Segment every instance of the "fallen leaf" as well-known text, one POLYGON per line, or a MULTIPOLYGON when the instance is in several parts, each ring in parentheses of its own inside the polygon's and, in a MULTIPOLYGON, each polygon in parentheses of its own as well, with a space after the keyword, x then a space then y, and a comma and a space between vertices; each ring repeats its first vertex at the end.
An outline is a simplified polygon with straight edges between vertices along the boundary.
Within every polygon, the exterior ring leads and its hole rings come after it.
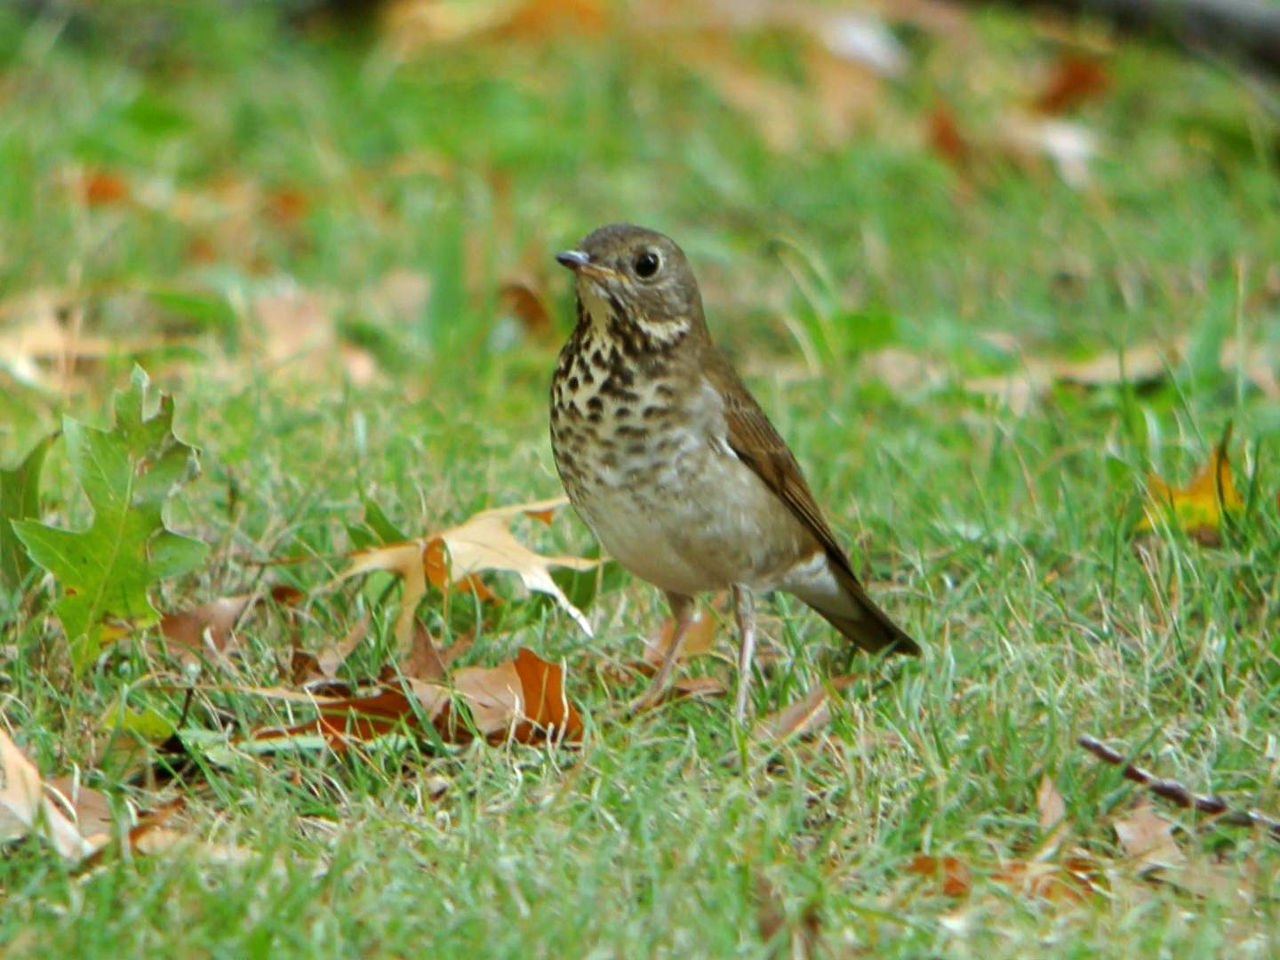
POLYGON ((509 526, 512 519, 521 515, 536 516, 548 510, 558 509, 568 502, 562 498, 496 508, 481 512, 460 525, 440 532, 433 537, 443 542, 448 551, 450 583, 455 583, 475 573, 492 570, 514 572, 528 589, 550 595, 588 636, 592 635, 591 627, 584 614, 571 603, 551 577, 549 567, 556 566, 581 571, 593 569, 603 561, 566 555, 542 556, 532 551, 514 537, 509 526))
POLYGON ((907 865, 906 872, 934 879, 938 883, 940 892, 945 896, 958 898, 968 896, 972 888, 972 875, 968 866, 958 858, 953 856, 937 857, 918 853, 907 865))
POLYGON ((304 595, 296 588, 285 585, 277 585, 265 593, 261 591, 216 599, 184 611, 167 613, 161 617, 159 628, 168 648, 184 662, 198 664, 202 650, 225 651, 232 636, 232 630, 249 609, 269 597, 282 606, 294 605, 304 595))
POLYGON ((845 690, 856 678, 852 676, 840 676, 815 687, 808 695, 786 706, 765 718, 761 723, 758 736, 761 740, 782 741, 796 737, 805 737, 826 726, 830 720, 830 696, 831 692, 845 690))
POLYGON ((1070 831, 1070 825, 1066 818, 1066 807, 1065 802, 1048 774, 1044 774, 1037 790, 1037 806, 1039 826, 1044 837, 1036 856, 1037 861, 1047 859, 1058 850, 1070 831))
POLYGON ((1091 129, 1080 123, 1053 118, 1031 117, 1014 114, 1006 117, 998 129, 999 142, 1017 159, 1027 160, 1043 157, 1051 161, 1063 181, 1075 189, 1082 189, 1089 182, 1089 164, 1100 151, 1098 137, 1091 129))
POLYGON ((761 940, 770 950, 770 957, 788 957, 794 960, 806 960, 816 955, 819 944, 820 928, 820 919, 815 903, 808 903, 797 920, 792 920, 778 891, 763 874, 756 874, 755 889, 757 909, 757 929, 761 940))
MULTIPOLYGON (((678 658, 679 663, 711 653, 715 642, 718 622, 714 612, 699 604, 694 613, 694 619, 687 628, 678 658)), ((652 668, 659 667, 667 655, 674 637, 676 624, 674 618, 668 617, 663 620, 656 635, 646 642, 642 662, 652 668)), ((723 600, 723 595, 712 601, 713 608, 723 600)))
POLYGON ((327 641, 317 652, 293 649, 290 660, 290 675, 294 683, 316 692, 314 685, 322 685, 334 681, 339 670, 350 655, 367 635, 371 617, 366 612, 339 641, 327 641))
POLYGON ((939 157, 957 169, 964 169, 970 158, 971 149, 956 119, 953 109, 946 102, 937 102, 926 116, 926 140, 930 149, 939 157))
POLYGON ((1142 872, 1154 869, 1180 867, 1186 863, 1186 858, 1173 836, 1173 823, 1160 816, 1151 804, 1144 799, 1137 804, 1127 817, 1113 821, 1112 825, 1125 852, 1142 872))
POLYGON ((94 207, 113 205, 128 200, 130 193, 128 185, 120 175, 105 170, 86 170, 75 180, 76 190, 80 198, 87 206, 94 207))
POLYGON ((513 279, 503 284, 499 292, 499 301, 502 311, 518 320, 526 333, 536 338, 549 339, 555 337, 555 326, 545 300, 530 283, 513 279))
POLYGON ((117 819, 107 796, 100 791, 83 786, 78 777, 62 776, 47 779, 44 784, 45 791, 73 820, 82 836, 94 847, 101 847, 110 841, 117 831, 117 819))
POLYGON ((1063 114, 1089 101, 1098 99, 1108 91, 1111 85, 1109 75, 1100 61, 1075 55, 1067 55, 1058 59, 1044 88, 1034 101, 1035 110, 1045 114, 1063 114))
POLYGON ((1096 865, 1087 859, 1075 858, 1063 863, 1041 860, 1007 862, 991 872, 989 878, 1023 895, 1050 901, 1080 902, 1102 890, 1096 880, 1098 872, 1096 865))
POLYGON ((83 836, 75 824, 47 795, 39 771, 23 754, 5 731, 0 728, 0 841, 17 839, 33 834, 46 838, 63 858, 75 862, 91 854, 98 848, 83 836))
POLYGON ((446 743, 467 743, 476 735, 495 743, 510 739, 517 743, 574 742, 582 738, 582 717, 565 696, 563 670, 521 647, 514 660, 491 667, 467 667, 455 672, 450 683, 407 679, 407 688, 387 684, 371 693, 349 698, 315 698, 319 716, 310 722, 286 728, 268 728, 255 731, 250 738, 256 741, 295 741, 318 736, 334 750, 341 753, 356 743, 366 743, 401 729, 411 733, 419 728, 419 712, 446 743), (466 708, 468 723, 454 710, 455 702, 466 708))
POLYGON ((1221 439, 1215 447, 1208 463, 1200 470, 1186 487, 1175 488, 1155 474, 1148 474, 1148 490, 1143 517, 1134 528, 1136 532, 1158 530, 1170 516, 1177 527, 1205 546, 1220 546, 1222 523, 1225 515, 1241 510, 1244 504, 1234 484, 1227 451, 1232 432, 1232 424, 1228 422, 1221 439))

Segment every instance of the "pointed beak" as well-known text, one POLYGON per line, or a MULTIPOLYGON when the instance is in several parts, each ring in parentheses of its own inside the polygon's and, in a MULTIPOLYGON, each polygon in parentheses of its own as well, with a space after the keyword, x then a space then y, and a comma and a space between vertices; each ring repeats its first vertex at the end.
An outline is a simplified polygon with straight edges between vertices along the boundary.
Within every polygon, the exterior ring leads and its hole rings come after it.
POLYGON ((591 265, 591 257, 586 253, 579 250, 568 250, 560 252, 555 255, 556 260, 564 266, 576 272, 581 268, 591 265))

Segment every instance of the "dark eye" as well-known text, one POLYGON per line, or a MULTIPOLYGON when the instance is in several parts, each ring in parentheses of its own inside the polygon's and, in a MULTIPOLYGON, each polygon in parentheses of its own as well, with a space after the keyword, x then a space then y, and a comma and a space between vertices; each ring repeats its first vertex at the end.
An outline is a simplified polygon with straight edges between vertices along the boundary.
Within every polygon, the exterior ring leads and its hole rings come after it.
POLYGON ((661 265, 660 256, 655 251, 647 250, 638 255, 632 265, 637 276, 643 279, 649 279, 657 273, 661 265))

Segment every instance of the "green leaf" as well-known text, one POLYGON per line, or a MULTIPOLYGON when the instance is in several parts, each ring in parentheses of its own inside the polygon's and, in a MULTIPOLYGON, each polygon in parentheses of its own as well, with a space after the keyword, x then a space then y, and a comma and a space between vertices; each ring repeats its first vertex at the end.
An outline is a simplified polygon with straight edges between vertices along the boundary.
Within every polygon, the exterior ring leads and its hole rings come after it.
POLYGON ((197 472, 196 450, 178 439, 172 432, 173 398, 162 394, 154 401, 147 397, 149 379, 141 367, 134 367, 131 389, 115 393, 115 425, 110 431, 93 428, 67 417, 63 429, 70 464, 95 513, 89 528, 74 532, 31 520, 15 521, 12 527, 34 561, 54 575, 62 586, 63 595, 54 605, 70 644, 73 665, 79 673, 92 664, 104 643, 103 623, 122 620, 138 626, 156 622, 160 616, 148 599, 147 589, 157 581, 198 567, 207 553, 205 544, 167 530, 162 515, 163 506, 179 486, 197 472))
POLYGON ((21 585, 32 568, 32 563, 9 522, 38 516, 39 510, 38 495, 39 479, 45 457, 52 442, 56 437, 56 432, 39 441, 15 469, 0 469, 0 588, 13 589, 21 585))

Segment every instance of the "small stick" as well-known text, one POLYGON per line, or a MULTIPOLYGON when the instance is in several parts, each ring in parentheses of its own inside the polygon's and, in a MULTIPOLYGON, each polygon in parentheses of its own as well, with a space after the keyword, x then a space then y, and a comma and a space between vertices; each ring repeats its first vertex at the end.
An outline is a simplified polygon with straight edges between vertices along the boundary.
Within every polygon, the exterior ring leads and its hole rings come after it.
POLYGON ((1160 778, 1150 772, 1127 761, 1123 755, 1089 735, 1080 735, 1077 741, 1079 745, 1107 763, 1123 767, 1123 776, 1147 788, 1153 793, 1170 801, 1181 808, 1191 809, 1217 817, 1219 822, 1233 826, 1263 827, 1274 840, 1280 841, 1280 821, 1257 810, 1248 811, 1231 809, 1222 797, 1197 795, 1178 781, 1160 778))

